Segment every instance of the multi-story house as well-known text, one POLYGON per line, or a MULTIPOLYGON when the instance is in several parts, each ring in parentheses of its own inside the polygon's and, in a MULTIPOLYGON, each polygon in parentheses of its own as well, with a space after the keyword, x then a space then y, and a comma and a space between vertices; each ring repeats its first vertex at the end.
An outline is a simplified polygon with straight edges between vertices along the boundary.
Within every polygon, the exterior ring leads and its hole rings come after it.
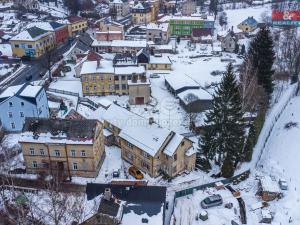
POLYGON ((69 27, 65 24, 63 24, 53 21, 51 22, 36 22, 30 23, 27 27, 29 28, 34 26, 47 31, 49 32, 53 32, 55 35, 55 42, 57 45, 62 44, 67 42, 69 37, 68 28, 69 27))
POLYGON ((131 80, 133 74, 139 78, 145 75, 145 68, 142 66, 128 66, 116 67, 113 65, 113 61, 103 60, 96 60, 94 61, 87 61, 82 64, 81 73, 80 72, 82 87, 83 95, 97 95, 120 94, 118 95, 128 94, 128 81, 131 80))
MULTIPOLYGON (((205 28, 214 29, 214 21, 213 17, 209 16, 205 17, 207 18, 202 17, 198 17, 180 16, 173 16, 167 19, 169 22, 171 35, 181 36, 185 36, 190 37, 194 28, 205 28)), ((162 21, 166 22, 166 21, 163 17, 162 21)))
POLYGON ((109 41, 118 40, 122 40, 124 39, 124 35, 122 31, 96 31, 95 33, 95 37, 97 41, 109 41))
POLYGON ((98 21, 99 25, 99 30, 102 31, 122 31, 123 34, 124 32, 124 25, 121 24, 115 21, 113 21, 111 17, 107 17, 103 18, 98 21))
POLYGON ((49 113, 48 102, 45 90, 42 86, 35 86, 24 84, 23 85, 13 86, 7 88, 0 96, 0 119, 5 130, 13 132, 21 131, 26 117, 49 118, 49 113))
POLYGON ((142 49, 148 47, 147 41, 145 40, 118 40, 106 41, 102 41, 94 40, 93 44, 92 42, 92 47, 94 51, 99 53, 103 52, 122 53, 127 52, 132 53, 136 53, 142 49))
POLYGON ((250 32, 254 31, 257 27, 258 26, 258 22, 252 17, 254 16, 250 17, 249 17, 239 24, 238 25, 237 27, 244 32, 250 32))
POLYGON ((69 16, 67 19, 68 24, 69 28, 69 36, 73 36, 74 37, 79 34, 84 33, 87 29, 88 28, 87 21, 86 19, 79 16, 69 16))
POLYGON ((40 6, 39 5, 39 1, 37 0, 14 0, 14 2, 15 6, 19 7, 23 7, 28 10, 39 10, 40 6))
POLYGON ((130 7, 128 2, 127 1, 117 0, 112 0, 110 1, 109 2, 109 6, 110 12, 115 14, 116 18, 118 18, 126 16, 130 13, 130 7))
POLYGON ((162 127, 154 122, 152 118, 147 119, 129 111, 126 109, 112 103, 106 111, 103 116, 105 128, 112 132, 115 138, 113 142, 121 147, 121 154, 122 158, 151 176, 155 177, 163 173, 171 177, 173 177, 184 171, 190 171, 195 168, 196 152, 193 146, 193 142, 183 136, 162 127))
POLYGON ((102 123, 97 120, 77 120, 55 119, 27 118, 26 119, 23 130, 19 142, 21 145, 27 173, 42 173, 57 175, 61 178, 71 177, 72 176, 93 177, 97 176, 105 157, 104 145, 103 128, 102 123))
POLYGON ((34 27, 29 28, 21 32, 17 35, 10 39, 10 43, 12 48, 13 54, 18 57, 22 57, 25 56, 29 57, 38 58, 44 54, 47 50, 54 48, 55 44, 55 34, 52 32, 47 31, 34 26, 34 27))
POLYGON ((169 24, 167 23, 157 24, 153 23, 149 23, 147 26, 146 35, 147 41, 152 41, 156 44, 167 44, 169 41, 170 37, 170 33, 169 24))
POLYGON ((152 21, 153 20, 152 15, 153 13, 151 9, 151 5, 147 2, 140 2, 138 3, 132 7, 131 11, 132 15, 132 22, 135 24, 146 24, 152 21))

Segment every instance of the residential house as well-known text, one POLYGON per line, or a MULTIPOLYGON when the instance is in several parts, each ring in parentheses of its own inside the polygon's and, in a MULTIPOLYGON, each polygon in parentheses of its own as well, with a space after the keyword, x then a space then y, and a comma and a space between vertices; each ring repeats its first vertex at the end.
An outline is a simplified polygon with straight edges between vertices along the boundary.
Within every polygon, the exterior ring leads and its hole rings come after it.
POLYGON ((121 224, 119 225, 139 224, 164 225, 165 217, 165 212, 167 208, 166 195, 166 187, 160 186, 136 185, 133 183, 128 185, 120 184, 100 184, 88 183, 86 189, 87 198, 89 201, 94 199, 98 196, 102 195, 100 201, 97 213, 79 225, 102 225, 107 224, 114 225, 121 224))
POLYGON ((128 2, 127 1, 117 0, 110 0, 109 3, 109 8, 111 13, 113 13, 116 18, 118 18, 126 16, 130 13, 130 7, 128 2))
POLYGON ((152 14, 151 7, 149 3, 150 2, 138 2, 137 4, 133 6, 131 10, 132 16, 132 22, 135 24, 147 24, 154 20, 154 18, 152 18, 152 14))
POLYGON ((182 9, 181 11, 183 16, 192 16, 190 15, 196 12, 196 1, 192 0, 186 0, 186 1, 182 3, 182 9))
POLYGON ((121 24, 115 21, 113 21, 111 17, 106 17, 104 18, 103 18, 98 21, 99 25, 99 31, 122 31, 123 34, 124 32, 124 25, 121 24))
POLYGON ((150 176, 155 177, 163 173, 169 177, 173 177, 184 171, 189 171, 193 170, 195 166, 196 154, 192 141, 174 132, 164 128, 154 122, 152 118, 147 119, 129 111, 126 109, 114 104, 111 104, 104 114, 104 125, 115 137, 115 143, 121 147, 121 157, 141 170, 149 174, 150 176))
POLYGON ((254 31, 257 27, 258 23, 253 17, 254 16, 250 17, 249 17, 239 24, 238 23, 238 28, 244 32, 246 32, 246 33, 254 31))
POLYGON ((35 22, 31 23, 26 27, 28 28, 33 27, 37 27, 41 29, 45 30, 49 32, 53 32, 55 35, 55 42, 57 45, 62 44, 67 42, 69 37, 68 29, 67 25, 53 21, 51 22, 35 22))
POLYGON ((263 201, 272 201, 281 197, 281 191, 277 182, 272 180, 273 179, 269 176, 264 176, 259 179, 257 195, 261 197, 263 201))
POLYGON ((146 75, 142 76, 138 79, 138 76, 134 74, 132 75, 132 79, 128 81, 129 102, 129 103, 134 105, 139 104, 146 104, 150 102, 150 98, 151 92, 150 83, 148 79, 147 80, 146 75))
POLYGON ((87 20, 85 18, 78 16, 70 16, 66 19, 68 20, 69 32, 69 36, 71 36, 75 37, 76 35, 84 33, 87 29, 88 28, 87 24, 87 20))
POLYGON ((31 27, 21 32, 9 40, 12 48, 13 54, 18 57, 23 57, 23 56, 35 58, 39 58, 41 56, 49 49, 53 49, 55 45, 55 33, 51 32, 41 29, 37 27, 31 27))
POLYGON ((37 0, 14 0, 14 5, 18 7, 23 7, 28 10, 39 10, 40 6, 39 5, 39 1, 37 0))
POLYGON ((168 56, 162 55, 153 55, 155 56, 150 56, 150 60, 147 66, 147 69, 150 70, 171 70, 171 67, 172 63, 168 56))
POLYGON ((128 94, 128 83, 131 79, 133 74, 139 78, 145 75, 145 68, 142 66, 119 66, 113 67, 113 61, 103 60, 96 60, 94 61, 87 61, 83 63, 81 71, 81 79, 83 95, 100 95, 117 94, 119 95, 128 94))
POLYGON ((213 40, 212 39, 213 33, 213 29, 209 28, 195 28, 191 30, 193 31, 192 32, 191 37, 192 42, 196 43, 211 44, 213 40))
POLYGON ((214 18, 211 16, 203 17, 197 16, 199 17, 193 16, 173 16, 169 17, 163 18, 159 21, 164 22, 169 22, 171 35, 181 36, 184 37, 190 37, 194 28, 197 28, 214 29, 214 18))
POLYGON ((238 46, 237 45, 238 39, 234 33, 233 31, 229 31, 223 39, 222 37, 221 43, 222 51, 234 53, 232 52, 235 52, 238 46))
POLYGON ((27 173, 38 173, 42 172, 53 175, 58 175, 62 180, 72 176, 93 177, 97 176, 105 157, 104 145, 103 128, 102 123, 97 120, 92 120, 88 119, 82 120, 51 119, 33 118, 26 118, 23 130, 19 140, 21 145, 27 173))
POLYGON ((170 33, 169 24, 167 23, 157 24, 153 23, 149 23, 147 26, 146 36, 147 40, 148 41, 152 41, 156 44, 167 44, 169 41, 170 37, 170 33))
POLYGON ((21 131, 26 117, 49 118, 49 113, 48 102, 45 90, 42 86, 34 86, 26 84, 21 85, 13 86, 8 87, 4 92, 0 94, 0 119, 5 130, 13 132, 21 131))
POLYGON ((191 113, 197 113, 202 112, 208 110, 212 108, 212 95, 206 90, 200 88, 198 89, 189 89, 180 93, 177 95, 179 99, 180 104, 184 109, 186 112, 191 113))
POLYGON ((74 68, 75 72, 75 76, 78 77, 80 77, 80 75, 83 63, 86 61, 94 61, 101 60, 102 58, 102 56, 97 53, 93 52, 95 51, 90 50, 86 56, 82 58, 75 64, 74 68))
POLYGON ((95 33, 95 37, 97 41, 109 41, 118 40, 122 40, 124 39, 124 35, 122 31, 96 31, 95 33))

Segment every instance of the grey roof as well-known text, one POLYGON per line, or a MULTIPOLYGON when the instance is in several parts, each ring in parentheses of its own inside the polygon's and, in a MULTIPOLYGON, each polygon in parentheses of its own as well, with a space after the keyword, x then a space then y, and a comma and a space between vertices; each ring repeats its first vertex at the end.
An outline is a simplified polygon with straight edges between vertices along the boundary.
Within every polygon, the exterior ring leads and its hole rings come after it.
POLYGON ((91 45, 93 42, 94 41, 88 33, 82 33, 79 37, 79 41, 85 45, 87 46, 91 46, 91 45))
POLYGON ((104 214, 114 217, 116 217, 118 213, 120 206, 120 204, 117 204, 114 199, 109 200, 109 201, 102 198, 98 209, 98 212, 104 214))
POLYGON ((27 31, 33 39, 34 38, 35 38, 39 36, 48 32, 48 31, 41 29, 35 26, 34 27, 28 28, 27 31))
POLYGON ((73 120, 59 119, 37 118, 26 118, 25 123, 23 128, 23 132, 43 133, 47 133, 49 132, 54 135, 58 135, 61 131, 62 132, 66 135, 68 139, 76 138, 87 138, 91 139, 94 138, 94 134, 96 129, 97 124, 97 120, 73 120))

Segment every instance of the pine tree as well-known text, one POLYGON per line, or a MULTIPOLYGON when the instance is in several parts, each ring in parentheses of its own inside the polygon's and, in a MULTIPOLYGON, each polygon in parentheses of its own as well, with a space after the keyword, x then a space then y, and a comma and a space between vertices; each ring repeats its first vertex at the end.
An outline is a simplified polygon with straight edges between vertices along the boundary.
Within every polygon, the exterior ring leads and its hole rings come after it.
POLYGON ((253 41, 250 44, 247 57, 251 60, 253 70, 257 77, 258 85, 262 85, 266 93, 269 97, 273 91, 272 77, 275 71, 272 69, 275 58, 275 54, 273 48, 273 41, 271 35, 270 30, 264 27, 257 33, 257 34, 253 41))
POLYGON ((254 145, 255 147, 256 140, 257 134, 256 136, 255 126, 252 124, 251 124, 249 129, 249 133, 244 149, 244 157, 243 161, 250 162, 252 158, 253 151, 254 145))
POLYGON ((214 159, 218 165, 222 165, 225 159, 232 161, 225 166, 231 165, 233 167, 242 160, 243 156, 244 128, 242 106, 240 95, 233 71, 233 67, 230 63, 220 84, 216 90, 213 99, 213 107, 206 115, 204 134, 201 141, 201 148, 208 159, 214 159))
POLYGON ((218 12, 218 0, 210 0, 209 11, 214 14, 215 18, 215 20, 218 12))

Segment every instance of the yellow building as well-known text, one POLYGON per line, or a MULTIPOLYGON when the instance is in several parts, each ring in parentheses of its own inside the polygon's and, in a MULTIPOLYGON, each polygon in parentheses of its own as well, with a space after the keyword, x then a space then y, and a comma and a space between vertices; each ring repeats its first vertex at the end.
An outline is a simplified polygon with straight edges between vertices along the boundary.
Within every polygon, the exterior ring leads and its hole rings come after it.
POLYGON ((150 70, 171 70, 171 66, 172 64, 170 60, 167 56, 163 56, 159 54, 156 56, 150 56, 150 60, 148 64, 147 65, 147 69, 150 70))
POLYGON ((84 96, 89 95, 107 95, 116 94, 121 95, 128 94, 128 81, 132 79, 132 74, 139 76, 145 75, 145 68, 142 66, 115 67, 113 65, 113 61, 102 60, 100 61, 87 61, 83 63, 81 70, 80 77, 81 75, 82 91, 84 96))
POLYGON ((72 32, 69 35, 74 37, 75 36, 82 33, 86 31, 88 27, 87 22, 87 20, 81 17, 77 16, 72 16, 68 17, 68 19, 69 25, 68 23, 69 31, 70 32, 72 32))
POLYGON ((55 45, 55 36, 54 32, 50 32, 39 28, 37 27, 32 27, 21 32, 17 35, 10 39, 10 43, 12 48, 13 54, 18 57, 22 57, 24 56, 29 57, 38 58, 43 55, 46 51, 48 49, 53 49, 55 45))
POLYGON ((154 11, 151 6, 148 2, 142 2, 144 3, 139 2, 139 3, 134 6, 133 5, 132 12, 132 20, 134 24, 145 24, 149 23, 154 20, 153 15, 154 15, 154 11))
POLYGON ((19 142, 21 145, 27 173, 43 173, 57 175, 62 179, 73 176, 92 177, 96 177, 97 176, 105 157, 104 145, 103 126, 98 120, 68 120, 31 118, 26 118, 23 130, 19 142))
POLYGON ((184 171, 192 171, 195 167, 196 155, 196 151, 193 146, 193 142, 181 135, 167 129, 163 128, 154 122, 153 118, 147 119, 115 104, 111 104, 103 115, 104 125, 115 137, 115 144, 121 147, 121 154, 122 158, 149 175, 153 177, 159 176, 162 173, 170 177, 173 177, 184 171))
POLYGON ((254 31, 257 27, 258 22, 252 17, 248 17, 248 18, 244 20, 244 21, 239 24, 238 23, 238 28, 244 32, 250 32, 254 31))

